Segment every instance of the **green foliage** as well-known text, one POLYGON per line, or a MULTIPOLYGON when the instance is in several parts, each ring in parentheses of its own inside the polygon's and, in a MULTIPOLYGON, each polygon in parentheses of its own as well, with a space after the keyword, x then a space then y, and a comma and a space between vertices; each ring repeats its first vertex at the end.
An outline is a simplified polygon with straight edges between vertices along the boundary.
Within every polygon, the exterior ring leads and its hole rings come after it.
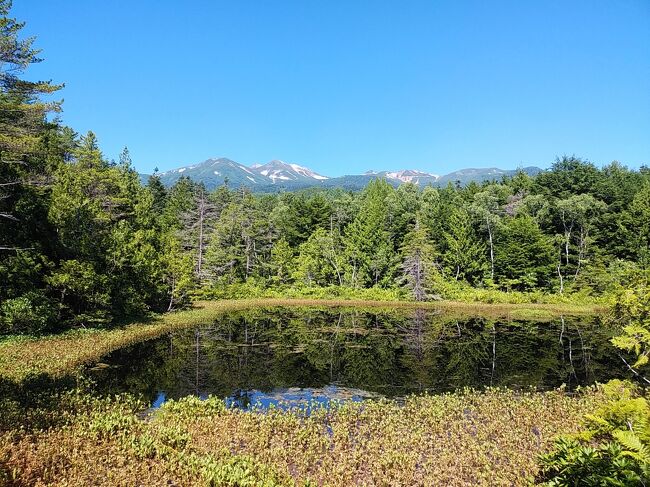
POLYGON ((403 278, 404 284, 411 292, 415 301, 423 301, 429 298, 432 290, 432 284, 434 280, 434 276, 438 271, 435 264, 435 251, 426 227, 416 220, 415 224, 411 230, 407 233, 404 239, 401 250, 403 278))
POLYGON ((52 305, 44 296, 34 291, 20 297, 4 301, 0 306, 0 334, 15 334, 28 333, 30 334, 42 332, 50 326, 53 318, 52 305))
POLYGON ((234 455, 223 460, 201 457, 194 457, 195 462, 200 465, 201 476, 209 487, 227 486, 230 487, 280 487, 287 484, 283 478, 276 472, 274 468, 261 464, 246 456, 234 455))
POLYGON ((194 418, 198 418, 215 415, 221 412, 225 411, 225 404, 219 399, 212 396, 202 399, 195 396, 187 396, 175 401, 170 401, 163 404, 158 413, 164 418, 168 416, 186 419, 194 418))
POLYGON ((299 254, 296 259, 293 279, 307 286, 327 286, 333 284, 342 285, 345 264, 341 240, 338 236, 319 227, 298 249, 299 254))
POLYGON ((282 237, 277 241, 275 242, 271 251, 271 267, 274 274, 273 279, 282 284, 287 283, 290 278, 290 273, 294 266, 294 254, 288 242, 282 237))
POLYGON ((384 180, 373 180, 366 188, 360 196, 361 200, 361 208, 355 220, 350 223, 346 229, 345 242, 345 252, 348 270, 346 280, 352 287, 386 286, 390 285, 396 270, 396 253, 395 244, 391 241, 387 226, 388 222, 388 199, 395 189, 384 180))
POLYGON ((455 280, 464 280, 473 284, 479 282, 487 270, 486 253, 485 245, 477 239, 473 227, 471 217, 467 210, 463 207, 453 208, 448 224, 449 229, 443 233, 445 248, 443 256, 443 262, 449 274, 453 276, 455 280))
MULTIPOLYGON (((553 452, 541 457, 542 469, 541 479, 547 481, 546 485, 554 486, 571 485, 596 485, 643 486, 650 476, 650 403, 647 396, 635 386, 615 380, 604 386, 608 401, 594 413, 586 416, 584 430, 572 437, 558 438, 553 452)), ((646 279, 641 278, 635 287, 620 292, 614 307, 614 317, 622 327, 622 335, 613 338, 612 343, 619 349, 634 353, 636 361, 627 365, 634 373, 648 383, 641 370, 647 366, 650 352, 650 289, 646 279)))
POLYGON ((549 486, 583 486, 602 485, 625 486, 642 486, 650 476, 650 403, 632 386, 619 381, 612 381, 604 387, 608 401, 594 413, 586 416, 584 428, 579 434, 557 438, 553 451, 541 457, 542 470, 539 479, 549 486))
POLYGON ((553 250, 550 241, 543 233, 534 219, 526 215, 522 215, 508 220, 498 237, 495 258, 496 275, 503 287, 510 289, 527 290, 542 287, 550 281, 552 273, 553 250))
MULTIPOLYGON (((188 306, 193 296, 346 296, 375 293, 405 297, 404 284, 421 300, 427 293, 445 298, 513 302, 603 302, 630 284, 631 276, 649 267, 650 178, 647 170, 633 171, 616 162, 601 168, 575 157, 559 158, 551 168, 532 178, 520 173, 504 180, 438 188, 407 183, 396 188, 385 180, 375 179, 361 192, 353 193, 334 188, 260 195, 226 185, 211 191, 183 176, 170 188, 165 188, 156 172, 143 186, 126 147, 114 164, 105 159, 94 132, 80 137, 71 129, 45 117, 60 106, 39 99, 59 89, 45 82, 30 82, 20 78, 26 67, 39 60, 31 40, 19 37, 23 24, 9 17, 9 1, 0 0, 0 160, 13 162, 0 164, 0 300, 3 304, 1 333, 27 333, 76 327, 107 326, 155 311, 175 310, 188 306)), ((644 338, 638 329, 629 329, 627 347, 644 338)))
POLYGON ((632 240, 637 257, 645 268, 650 268, 650 181, 646 181, 642 188, 638 191, 630 205, 629 212, 625 217, 625 222, 629 236, 632 240))
POLYGON ((650 380, 643 376, 643 369, 647 368, 650 356, 650 285, 646 277, 642 277, 633 288, 624 290, 618 296, 614 308, 614 315, 618 323, 622 328, 622 334, 613 338, 612 342, 617 348, 634 354, 635 360, 632 364, 628 364, 635 374, 650 385, 650 380))

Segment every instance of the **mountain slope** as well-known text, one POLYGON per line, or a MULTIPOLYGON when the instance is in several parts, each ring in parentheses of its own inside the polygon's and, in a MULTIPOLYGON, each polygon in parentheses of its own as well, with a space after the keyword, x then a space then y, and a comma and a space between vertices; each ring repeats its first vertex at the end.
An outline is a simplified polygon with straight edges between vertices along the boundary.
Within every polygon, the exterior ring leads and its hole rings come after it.
MULTIPOLYGON (((497 168, 469 168, 460 170, 441 176, 417 170, 382 171, 369 171, 363 174, 330 178, 317 173, 305 167, 277 160, 273 160, 263 165, 254 165, 249 167, 226 158, 207 159, 197 164, 160 173, 161 182, 166 186, 171 186, 182 177, 186 176, 195 181, 204 183, 207 189, 213 189, 227 182, 230 187, 246 186, 257 192, 272 192, 284 190, 294 190, 312 187, 342 188, 349 190, 361 190, 373 179, 383 178, 395 186, 406 183, 413 183, 422 186, 428 185, 445 186, 450 183, 465 185, 471 182, 480 183, 484 181, 499 180, 503 177, 513 176, 519 170, 505 170, 497 168)), ((543 170, 533 166, 518 169, 532 176, 543 170)), ((146 180, 146 175, 141 175, 142 180, 146 180)))
POLYGON ((201 163, 191 166, 184 167, 160 173, 160 177, 163 184, 167 186, 171 186, 179 179, 184 176, 198 182, 203 182, 209 190, 223 184, 227 180, 229 185, 234 187, 243 186, 264 186, 274 183, 271 179, 241 164, 226 158, 219 158, 217 159, 209 159, 201 163))
POLYGON ((465 185, 471 182, 475 182, 479 183, 485 181, 495 180, 499 181, 503 177, 514 176, 519 169, 532 177, 543 170, 537 167, 532 166, 514 170, 504 170, 497 168, 471 168, 459 170, 442 176, 438 179, 438 184, 444 186, 449 183, 456 184, 458 181, 461 185, 465 185))
POLYGON ((311 183, 329 179, 329 178, 316 173, 310 169, 294 164, 286 163, 280 160, 274 160, 262 165, 255 165, 251 167, 252 170, 272 180, 273 183, 286 181, 297 182, 307 182, 311 183))

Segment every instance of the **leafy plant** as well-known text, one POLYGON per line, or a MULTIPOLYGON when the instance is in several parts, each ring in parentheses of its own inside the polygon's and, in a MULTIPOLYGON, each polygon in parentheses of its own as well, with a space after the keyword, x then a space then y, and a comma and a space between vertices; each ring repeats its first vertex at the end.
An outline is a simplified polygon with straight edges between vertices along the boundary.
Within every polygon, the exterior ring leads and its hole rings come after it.
POLYGON ((624 486, 643 486, 650 477, 650 404, 635 386, 614 379, 604 387, 608 400, 595 414, 586 415, 583 431, 575 435, 558 437, 553 451, 541 456, 541 472, 539 478, 548 486, 590 486, 601 485, 624 486))
POLYGON ((0 334, 7 333, 37 333, 42 331, 47 328, 53 317, 52 309, 51 305, 43 296, 36 292, 30 292, 25 295, 12 299, 8 299, 0 305, 0 334))

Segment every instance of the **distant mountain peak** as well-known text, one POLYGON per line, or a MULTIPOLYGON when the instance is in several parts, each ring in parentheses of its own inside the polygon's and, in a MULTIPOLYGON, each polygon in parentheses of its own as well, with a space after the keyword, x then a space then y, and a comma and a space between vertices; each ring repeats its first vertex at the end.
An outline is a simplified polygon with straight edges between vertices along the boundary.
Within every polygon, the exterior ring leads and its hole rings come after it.
POLYGON ((294 181, 311 180, 320 181, 330 179, 305 167, 295 164, 287 163, 281 160, 275 159, 263 165, 260 165, 254 168, 259 173, 271 179, 274 183, 277 181, 294 181))
POLYGON ((336 187, 352 190, 363 189, 372 179, 383 178, 394 186, 406 183, 413 183, 422 187, 428 185, 444 186, 448 184, 465 184, 499 179, 505 176, 513 176, 519 169, 532 176, 542 170, 536 167, 526 167, 515 170, 505 170, 493 167, 487 168, 466 168, 442 176, 414 169, 405 169, 394 171, 368 171, 363 174, 351 175, 330 178, 317 173, 306 167, 276 159, 263 164, 258 163, 248 166, 224 157, 209 158, 200 163, 158 173, 164 185, 170 186, 183 177, 188 177, 194 181, 203 182, 209 190, 227 182, 232 187, 248 186, 256 191, 276 191, 280 188, 290 190, 311 187, 336 187))
POLYGON ((407 169, 394 172, 388 172, 385 174, 388 179, 395 179, 404 182, 413 182, 417 184, 422 180, 429 182, 437 180, 439 176, 434 174, 428 173, 422 171, 414 170, 407 169))

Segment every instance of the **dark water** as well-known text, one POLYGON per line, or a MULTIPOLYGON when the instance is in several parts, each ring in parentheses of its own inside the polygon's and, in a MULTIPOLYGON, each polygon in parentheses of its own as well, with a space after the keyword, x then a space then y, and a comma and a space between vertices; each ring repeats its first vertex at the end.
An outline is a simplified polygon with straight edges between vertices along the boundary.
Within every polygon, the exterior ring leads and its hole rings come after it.
POLYGON ((105 358, 91 373, 100 391, 140 393, 156 407, 167 399, 193 395, 204 397, 210 394, 223 398, 234 407, 247 408, 315 402, 327 404, 332 400, 360 400, 373 397, 402 397, 410 393, 451 391, 462 387, 504 386, 515 388, 535 387, 544 390, 566 384, 568 389, 626 375, 623 365, 608 340, 612 334, 595 318, 558 318, 550 322, 512 321, 477 318, 456 319, 433 311, 384 312, 343 309, 274 309, 234 313, 209 325, 180 331, 118 351, 105 358))

